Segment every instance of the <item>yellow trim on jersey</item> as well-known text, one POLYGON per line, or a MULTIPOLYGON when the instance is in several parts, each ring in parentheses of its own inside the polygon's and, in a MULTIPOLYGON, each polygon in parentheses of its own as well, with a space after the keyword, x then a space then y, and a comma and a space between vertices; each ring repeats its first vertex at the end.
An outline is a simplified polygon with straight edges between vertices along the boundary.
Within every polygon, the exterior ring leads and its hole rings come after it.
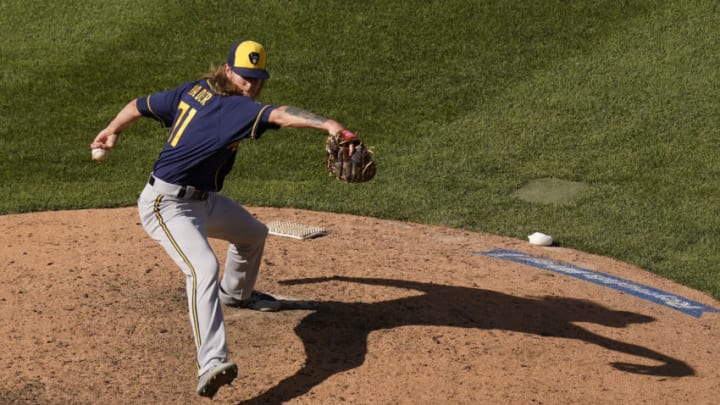
POLYGON ((192 321, 194 326, 194 330, 198 347, 201 347, 202 342, 197 311, 197 279, 194 267, 192 265, 187 257, 176 242, 170 231, 167 227, 163 219, 159 209, 159 206, 163 198, 163 195, 159 195, 155 201, 153 209, 157 220, 160 226, 177 252, 181 257, 189 269, 193 283, 191 296, 192 310, 192 321))
POLYGON ((161 124, 161 125, 164 129, 166 127, 163 120, 154 112, 150 104, 150 96, 149 94, 146 98, 146 103, 149 110, 153 115, 161 124))
POLYGON ((251 139, 256 139, 256 130, 258 125, 265 110, 271 106, 267 105, 260 110, 260 111, 256 117, 256 119, 253 125, 251 132, 251 139))

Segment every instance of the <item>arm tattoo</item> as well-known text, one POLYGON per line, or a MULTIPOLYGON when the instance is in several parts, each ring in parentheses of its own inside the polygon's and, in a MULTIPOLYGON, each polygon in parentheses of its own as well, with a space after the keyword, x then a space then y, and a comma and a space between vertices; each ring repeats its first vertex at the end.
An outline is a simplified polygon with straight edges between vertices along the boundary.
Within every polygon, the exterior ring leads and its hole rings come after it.
POLYGON ((288 114, 301 118, 307 122, 316 125, 320 126, 329 120, 328 119, 313 113, 304 110, 297 107, 290 106, 284 111, 288 114))

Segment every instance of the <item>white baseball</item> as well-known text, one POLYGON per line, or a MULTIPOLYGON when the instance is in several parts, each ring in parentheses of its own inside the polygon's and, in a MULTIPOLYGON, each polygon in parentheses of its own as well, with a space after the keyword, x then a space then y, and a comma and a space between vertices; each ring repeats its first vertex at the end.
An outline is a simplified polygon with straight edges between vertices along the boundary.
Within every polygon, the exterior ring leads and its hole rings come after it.
POLYGON ((544 234, 539 232, 536 232, 528 236, 529 242, 534 245, 547 246, 548 246, 552 245, 553 241, 552 237, 549 235, 544 234))
POLYGON ((96 149, 92 149, 92 160, 99 162, 104 162, 107 156, 107 151, 103 149, 99 148, 94 148, 96 149))

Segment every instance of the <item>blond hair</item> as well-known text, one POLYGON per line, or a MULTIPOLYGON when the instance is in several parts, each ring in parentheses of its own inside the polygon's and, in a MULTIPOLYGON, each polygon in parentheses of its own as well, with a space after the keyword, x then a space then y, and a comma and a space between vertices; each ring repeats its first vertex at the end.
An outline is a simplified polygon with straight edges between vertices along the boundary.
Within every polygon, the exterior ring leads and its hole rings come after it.
POLYGON ((237 87, 227 76, 225 72, 225 65, 211 65, 209 71, 202 76, 201 79, 206 79, 214 92, 224 96, 241 94, 241 91, 237 87))

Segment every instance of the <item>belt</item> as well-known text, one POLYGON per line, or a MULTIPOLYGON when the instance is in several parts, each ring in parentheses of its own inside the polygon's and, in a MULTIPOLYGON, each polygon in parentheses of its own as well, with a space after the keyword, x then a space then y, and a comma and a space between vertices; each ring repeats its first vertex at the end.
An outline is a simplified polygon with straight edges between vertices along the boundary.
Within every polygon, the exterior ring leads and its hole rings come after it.
POLYGON ((210 192, 202 190, 198 190, 191 186, 181 186, 166 182, 160 179, 155 178, 153 175, 150 175, 148 182, 156 191, 181 199, 200 200, 207 200, 210 192))

